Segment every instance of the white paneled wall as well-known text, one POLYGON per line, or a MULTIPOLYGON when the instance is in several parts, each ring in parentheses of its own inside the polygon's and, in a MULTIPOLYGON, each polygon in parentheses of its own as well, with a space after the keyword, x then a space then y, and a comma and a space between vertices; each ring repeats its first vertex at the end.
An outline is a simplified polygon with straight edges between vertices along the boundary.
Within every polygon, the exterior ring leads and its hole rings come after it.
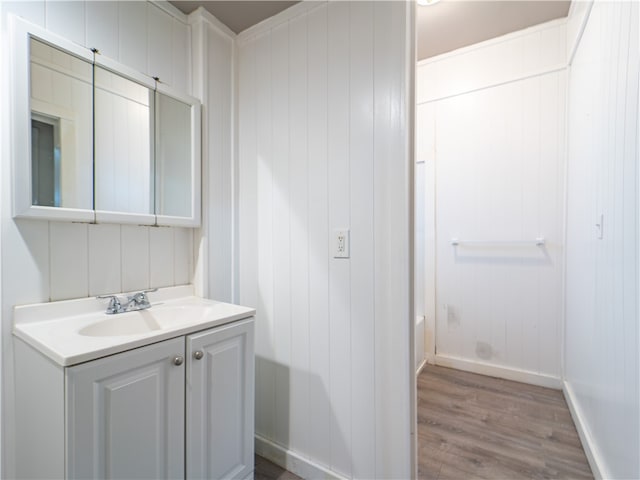
POLYGON ((410 3, 399 2, 357 2, 303 3, 239 36, 239 302, 257 307, 256 336, 256 425, 258 453, 284 456, 286 463, 307 478, 329 473, 356 478, 409 478, 410 467, 409 358, 410 293, 409 268, 409 84, 408 74, 412 69, 405 42, 411 29, 410 3), (351 232, 351 259, 333 259, 331 252, 334 229, 347 229, 351 232))
MULTIPOLYGON (((11 333, 12 323, 12 309, 14 305, 59 300, 114 292, 191 283, 194 267, 193 231, 189 229, 110 225, 93 225, 11 219, 11 196, 10 153, 5 133, 9 131, 9 108, 2 108, 2 145, 0 166, 2 269, 1 302, 3 370, 3 466, 3 477, 12 478, 13 392, 11 333)), ((7 38, 7 14, 12 13, 82 45, 97 48, 104 54, 150 76, 159 76, 162 81, 179 89, 190 91, 190 28, 184 16, 171 7, 147 2, 57 1, 0 1, 2 32, 2 106, 9 105, 7 38)))
POLYGON ((638 306, 639 290, 638 276, 639 268, 638 144, 639 32, 640 8, 637 2, 603 2, 595 1, 570 68, 568 124, 568 195, 567 218, 565 365, 565 392, 597 478, 640 478, 640 370, 639 366, 640 330, 638 306), (602 234, 595 226, 603 218, 602 234))
POLYGON ((222 301, 238 301, 233 291, 234 279, 234 260, 236 253, 233 247, 234 238, 233 223, 234 198, 237 178, 234 168, 234 118, 235 34, 205 10, 201 9, 191 14, 189 20, 193 30, 193 50, 195 71, 194 80, 194 93, 203 101, 202 170, 203 181, 202 188, 203 204, 210 207, 203 210, 201 243, 198 255, 206 257, 207 272, 197 272, 204 289, 203 296, 222 301))
POLYGON ((563 189, 566 73, 563 65, 565 50, 565 23, 555 21, 421 62, 419 68, 418 99, 418 158, 426 161, 424 185, 426 236, 435 229, 435 250, 427 249, 427 317, 435 316, 435 324, 426 322, 427 355, 435 332, 435 363, 547 385, 560 386, 560 337, 562 321, 563 189), (474 241, 490 241, 485 246, 451 245, 451 238, 474 241), (531 240, 530 246, 500 245, 500 242, 531 240), (535 246, 533 240, 539 236, 547 239, 544 247, 535 246))

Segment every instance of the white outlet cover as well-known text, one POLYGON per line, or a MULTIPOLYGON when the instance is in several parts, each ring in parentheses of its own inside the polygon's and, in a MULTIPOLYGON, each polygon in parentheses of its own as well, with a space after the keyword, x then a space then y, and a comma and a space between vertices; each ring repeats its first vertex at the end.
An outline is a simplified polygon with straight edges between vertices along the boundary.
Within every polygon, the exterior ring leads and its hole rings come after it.
POLYGON ((350 238, 349 229, 335 229, 334 232, 332 244, 334 258, 350 258, 350 238))

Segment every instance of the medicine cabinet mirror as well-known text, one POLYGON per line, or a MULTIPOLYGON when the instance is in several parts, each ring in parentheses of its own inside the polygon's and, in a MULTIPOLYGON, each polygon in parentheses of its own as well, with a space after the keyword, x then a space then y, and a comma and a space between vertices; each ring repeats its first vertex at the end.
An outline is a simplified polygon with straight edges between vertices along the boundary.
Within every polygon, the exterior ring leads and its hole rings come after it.
POLYGON ((15 17, 10 17, 12 43, 12 156, 14 160, 14 216, 59 220, 190 226, 200 225, 200 106, 197 99, 176 91, 149 77, 15 17))

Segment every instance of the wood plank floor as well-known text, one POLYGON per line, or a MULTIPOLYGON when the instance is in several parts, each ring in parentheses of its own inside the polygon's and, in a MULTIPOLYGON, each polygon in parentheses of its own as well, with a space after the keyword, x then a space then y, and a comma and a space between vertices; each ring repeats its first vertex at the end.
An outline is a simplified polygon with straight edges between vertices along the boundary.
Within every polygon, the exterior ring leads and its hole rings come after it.
POLYGON ((286 470, 264 458, 257 455, 255 455, 255 461, 254 480, 302 480, 300 477, 286 470))
POLYGON ((566 403, 560 391, 429 365, 423 369, 418 378, 419 479, 530 479, 534 478, 559 479, 582 479, 593 478, 566 403))

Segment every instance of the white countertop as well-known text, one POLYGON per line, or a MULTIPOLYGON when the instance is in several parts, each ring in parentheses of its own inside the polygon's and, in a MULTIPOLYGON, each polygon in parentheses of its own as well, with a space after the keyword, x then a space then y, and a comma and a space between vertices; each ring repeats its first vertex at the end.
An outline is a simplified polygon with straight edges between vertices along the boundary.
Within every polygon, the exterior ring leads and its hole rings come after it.
POLYGON ((255 314, 255 309, 242 306, 209 300, 194 296, 192 286, 182 286, 161 289, 148 295, 151 305, 151 309, 112 315, 104 314, 108 302, 89 298, 14 307, 14 335, 21 339, 61 366, 69 366, 150 344, 250 317, 255 314), (125 328, 131 326, 129 333, 114 335, 103 332, 118 324, 125 328), (137 331, 136 326, 143 326, 148 323, 155 325, 151 331, 137 331))

